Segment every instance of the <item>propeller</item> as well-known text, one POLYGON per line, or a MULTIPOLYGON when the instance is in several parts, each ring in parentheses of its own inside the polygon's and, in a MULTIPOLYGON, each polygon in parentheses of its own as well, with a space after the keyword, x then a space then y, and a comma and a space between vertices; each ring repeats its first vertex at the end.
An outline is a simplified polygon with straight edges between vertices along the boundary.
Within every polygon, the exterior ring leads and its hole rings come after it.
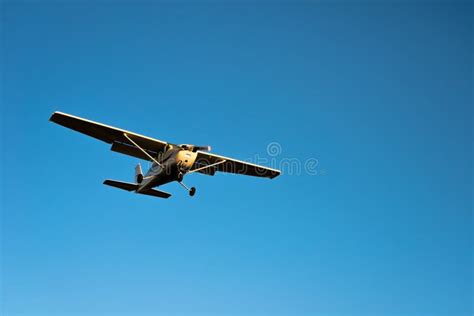
POLYGON ((200 151, 211 151, 211 146, 201 146, 186 144, 183 144, 179 145, 182 149, 189 150, 193 152, 200 151))
POLYGON ((211 146, 193 146, 193 152, 200 151, 211 151, 211 146))

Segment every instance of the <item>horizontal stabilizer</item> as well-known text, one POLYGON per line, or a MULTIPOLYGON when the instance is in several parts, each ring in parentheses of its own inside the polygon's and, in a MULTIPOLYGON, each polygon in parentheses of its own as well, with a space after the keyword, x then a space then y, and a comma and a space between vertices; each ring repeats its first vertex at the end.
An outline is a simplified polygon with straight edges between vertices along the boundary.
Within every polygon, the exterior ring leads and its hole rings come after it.
MULTIPOLYGON (((105 180, 103 184, 129 191, 135 191, 139 186, 138 184, 111 180, 105 180)), ((148 189, 148 190, 137 192, 136 193, 153 196, 163 198, 168 198, 172 195, 166 192, 152 189, 148 189)))
POLYGON ((166 192, 152 189, 148 189, 148 190, 138 192, 136 193, 143 194, 157 197, 164 198, 168 198, 172 195, 166 192))
POLYGON ((107 185, 121 189, 129 191, 133 191, 137 189, 138 187, 138 185, 133 183, 124 182, 112 180, 105 180, 103 184, 107 185))

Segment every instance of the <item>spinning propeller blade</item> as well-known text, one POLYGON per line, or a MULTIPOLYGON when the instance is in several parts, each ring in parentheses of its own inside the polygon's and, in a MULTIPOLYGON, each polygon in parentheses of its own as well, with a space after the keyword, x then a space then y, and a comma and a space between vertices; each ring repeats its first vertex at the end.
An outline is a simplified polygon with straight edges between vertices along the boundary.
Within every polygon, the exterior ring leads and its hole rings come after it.
POLYGON ((193 146, 193 150, 194 152, 197 151, 211 151, 211 146, 193 146))
POLYGON ((198 151, 211 151, 211 146, 199 146, 187 144, 182 144, 178 146, 182 147, 181 148, 195 152, 198 151))

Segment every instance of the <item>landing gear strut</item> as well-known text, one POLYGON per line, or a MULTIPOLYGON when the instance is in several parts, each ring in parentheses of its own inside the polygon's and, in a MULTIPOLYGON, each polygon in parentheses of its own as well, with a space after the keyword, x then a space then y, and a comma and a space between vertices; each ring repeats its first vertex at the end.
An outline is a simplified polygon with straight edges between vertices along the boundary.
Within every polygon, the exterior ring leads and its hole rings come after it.
POLYGON ((179 181, 178 182, 179 184, 188 191, 190 196, 194 196, 196 192, 196 188, 194 187, 188 188, 183 182, 179 181))

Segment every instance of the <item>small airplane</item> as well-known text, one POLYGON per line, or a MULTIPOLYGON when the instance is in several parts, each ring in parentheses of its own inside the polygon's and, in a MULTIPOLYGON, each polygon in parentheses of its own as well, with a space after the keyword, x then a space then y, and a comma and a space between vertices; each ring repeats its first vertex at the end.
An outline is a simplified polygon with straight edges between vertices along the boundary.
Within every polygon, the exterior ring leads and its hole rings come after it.
POLYGON ((61 112, 54 112, 49 120, 55 123, 100 140, 112 145, 110 150, 149 161, 153 164, 144 176, 140 163, 135 167, 135 183, 112 180, 105 180, 104 184, 117 188, 142 194, 163 198, 169 198, 171 194, 153 188, 175 181, 188 191, 190 196, 194 196, 197 190, 193 187, 189 188, 182 182, 185 175, 197 172, 203 174, 213 176, 217 171, 268 178, 272 179, 280 175, 280 171, 278 170, 238 160, 210 153, 211 147, 186 144, 177 145, 138 134, 61 112))

